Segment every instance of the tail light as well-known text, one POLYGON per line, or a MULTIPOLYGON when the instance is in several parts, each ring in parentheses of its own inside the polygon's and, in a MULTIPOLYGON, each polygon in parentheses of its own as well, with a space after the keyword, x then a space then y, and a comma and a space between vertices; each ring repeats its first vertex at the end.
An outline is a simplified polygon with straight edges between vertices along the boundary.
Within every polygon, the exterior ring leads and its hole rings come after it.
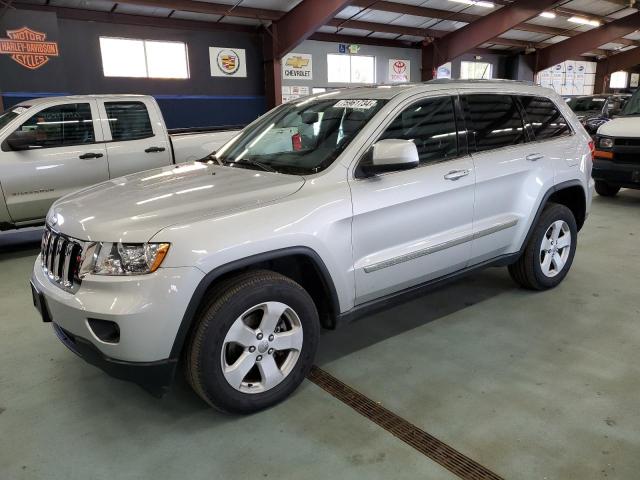
POLYGON ((291 139, 292 143, 292 148, 294 151, 298 151, 302 150, 302 138, 300 134, 301 133, 297 133, 293 135, 292 135, 291 139))
POLYGON ((594 139, 589 142, 589 147, 592 159, 593 160, 596 148, 594 139))

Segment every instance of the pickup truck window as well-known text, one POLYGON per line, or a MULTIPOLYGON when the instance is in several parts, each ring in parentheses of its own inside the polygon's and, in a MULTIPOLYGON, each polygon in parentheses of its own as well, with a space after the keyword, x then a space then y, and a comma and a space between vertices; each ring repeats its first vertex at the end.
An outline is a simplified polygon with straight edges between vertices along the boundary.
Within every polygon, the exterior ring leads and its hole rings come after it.
POLYGON ((1 130, 19 115, 24 109, 28 109, 30 107, 21 105, 12 108, 6 111, 0 115, 0 130, 1 130))
POLYGON ((112 136, 112 141, 125 141, 142 139, 152 137, 153 133, 151 123, 147 109, 143 102, 105 102, 105 107, 112 136))
POLYGON ((532 128, 536 140, 543 140, 551 138, 569 135, 571 131, 565 119, 552 101, 544 97, 522 96, 520 99, 525 110, 528 124, 532 128))
POLYGON ((452 97, 447 97, 432 98, 413 104, 397 116, 379 139, 399 139, 412 140, 416 145, 421 163, 433 163, 453 158, 458 156, 458 142, 456 124, 452 97))
POLYGON ((78 103, 58 105, 47 108, 35 114, 19 127, 19 131, 34 131, 37 139, 31 145, 37 148, 50 148, 95 143, 93 120, 89 103, 78 103))
POLYGON ((363 127, 380 109, 387 101, 378 99, 333 99, 330 93, 295 103, 289 103, 282 105, 266 116, 253 128, 246 130, 216 153, 216 158, 224 164, 244 168, 250 168, 297 174, 309 174, 318 172, 328 167, 346 147, 363 127))
POLYGON ((526 135, 523 120, 516 102, 510 95, 490 94, 472 94, 466 96, 469 110, 471 129, 472 133, 471 138, 475 138, 476 149, 478 152, 496 149, 526 142, 526 135))

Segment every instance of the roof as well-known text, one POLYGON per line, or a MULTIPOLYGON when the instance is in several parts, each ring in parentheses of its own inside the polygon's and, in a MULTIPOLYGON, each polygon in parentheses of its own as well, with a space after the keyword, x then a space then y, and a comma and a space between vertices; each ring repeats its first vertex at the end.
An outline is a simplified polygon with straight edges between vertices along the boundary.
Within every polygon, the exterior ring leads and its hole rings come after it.
POLYGON ((77 95, 63 96, 43 97, 26 100, 20 103, 20 105, 27 105, 34 106, 50 102, 53 100, 74 101, 86 101, 98 99, 138 99, 147 97, 146 95, 130 94, 93 94, 89 95, 77 95))

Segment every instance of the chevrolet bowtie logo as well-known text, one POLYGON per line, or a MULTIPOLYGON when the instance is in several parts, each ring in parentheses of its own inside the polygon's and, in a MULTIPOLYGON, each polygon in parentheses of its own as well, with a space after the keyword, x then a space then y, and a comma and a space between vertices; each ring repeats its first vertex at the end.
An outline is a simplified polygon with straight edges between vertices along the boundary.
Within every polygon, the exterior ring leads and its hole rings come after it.
POLYGON ((295 56, 288 58, 285 64, 287 66, 289 66, 295 68, 299 68, 306 67, 309 63, 309 59, 300 57, 301 56, 295 56))

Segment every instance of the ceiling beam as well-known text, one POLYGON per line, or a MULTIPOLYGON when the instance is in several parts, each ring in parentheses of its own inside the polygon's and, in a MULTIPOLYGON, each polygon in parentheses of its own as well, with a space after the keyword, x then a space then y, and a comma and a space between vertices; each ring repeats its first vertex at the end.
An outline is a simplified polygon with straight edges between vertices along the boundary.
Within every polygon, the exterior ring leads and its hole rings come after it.
MULTIPOLYGON (((471 23, 483 17, 482 16, 463 12, 455 12, 439 9, 404 4, 386 1, 359 0, 355 0, 351 5, 366 9, 417 16, 420 17, 471 23)), ((517 30, 554 36, 563 36, 572 37, 583 33, 577 30, 554 27, 536 24, 523 23, 513 28, 517 30)), ((640 46, 640 42, 621 38, 615 42, 628 46, 633 45, 640 46)), ((565 12, 565 16, 569 17, 574 15, 565 12)), ((583 16, 594 17, 584 13, 583 16)), ((597 18, 602 21, 604 17, 597 18)), ((606 19, 610 21, 613 19, 606 19)))
POLYGON ((336 34, 320 32, 316 32, 309 37, 310 40, 348 44, 372 45, 379 46, 401 48, 411 48, 418 49, 421 47, 416 43, 408 42, 399 40, 387 39, 372 37, 365 37, 349 35, 336 34))
POLYGON ((598 62, 598 68, 603 67, 607 74, 610 74, 614 72, 630 68, 640 64, 640 48, 635 48, 630 50, 610 56, 598 62))
POLYGON ((536 67, 536 71, 540 71, 559 63, 574 55, 578 55, 604 44, 608 43, 633 32, 640 28, 640 12, 635 13, 590 30, 568 39, 537 51, 536 67))
POLYGON ((322 26, 331 20, 338 13, 351 3, 354 0, 322 0, 321 2, 316 0, 303 0, 301 2, 279 19, 272 23, 275 28, 275 35, 277 44, 276 57, 281 58, 314 33, 322 26))
POLYGON ((226 16, 273 21, 280 19, 286 12, 267 9, 246 7, 212 3, 190 0, 117 0, 117 3, 142 6, 167 8, 175 10, 226 16))
POLYGON ((75 8, 59 7, 48 5, 22 4, 16 2, 15 7, 26 10, 43 11, 55 12, 58 18, 66 19, 107 23, 113 23, 138 26, 146 26, 164 28, 177 28, 190 30, 221 31, 236 31, 256 34, 256 28, 252 26, 200 21, 187 20, 163 17, 155 17, 140 15, 113 13, 102 11, 87 10, 75 8))
POLYGON ((471 49, 475 48, 504 33, 518 25, 534 17, 547 8, 555 4, 558 0, 519 0, 510 5, 495 11, 479 19, 424 46, 422 50, 423 54, 422 71, 423 80, 433 79, 435 68, 461 55, 471 49))

